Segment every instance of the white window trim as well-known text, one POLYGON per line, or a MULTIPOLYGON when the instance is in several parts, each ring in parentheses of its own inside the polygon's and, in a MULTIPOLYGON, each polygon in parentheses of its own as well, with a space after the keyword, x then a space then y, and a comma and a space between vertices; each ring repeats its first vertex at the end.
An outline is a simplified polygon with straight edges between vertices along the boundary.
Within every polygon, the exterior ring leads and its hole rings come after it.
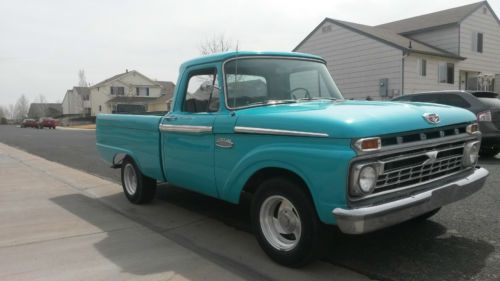
POLYGON ((428 74, 427 76, 428 63, 427 59, 423 58, 418 58, 417 61, 417 74, 419 78, 423 79, 427 78, 428 74), (426 68, 425 75, 422 75, 422 69, 423 61, 426 61, 426 68))

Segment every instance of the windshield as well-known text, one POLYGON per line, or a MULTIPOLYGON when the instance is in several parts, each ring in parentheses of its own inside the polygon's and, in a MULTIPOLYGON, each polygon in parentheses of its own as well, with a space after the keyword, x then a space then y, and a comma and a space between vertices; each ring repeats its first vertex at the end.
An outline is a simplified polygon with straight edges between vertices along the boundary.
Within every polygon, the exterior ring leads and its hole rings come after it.
POLYGON ((341 94, 330 75, 325 65, 322 62, 296 59, 258 58, 244 58, 230 61, 226 63, 224 68, 225 74, 225 80, 227 92, 226 97, 228 107, 232 109, 251 106, 301 102, 324 99, 329 100, 343 99, 341 94))

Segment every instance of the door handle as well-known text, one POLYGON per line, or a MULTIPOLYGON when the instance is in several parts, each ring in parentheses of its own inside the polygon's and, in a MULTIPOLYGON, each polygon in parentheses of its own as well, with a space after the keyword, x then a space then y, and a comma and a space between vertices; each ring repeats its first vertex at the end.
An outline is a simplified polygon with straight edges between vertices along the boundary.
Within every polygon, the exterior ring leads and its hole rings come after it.
POLYGON ((174 121, 178 119, 177 117, 173 116, 168 116, 166 117, 165 118, 165 119, 167 122, 172 121, 174 121))

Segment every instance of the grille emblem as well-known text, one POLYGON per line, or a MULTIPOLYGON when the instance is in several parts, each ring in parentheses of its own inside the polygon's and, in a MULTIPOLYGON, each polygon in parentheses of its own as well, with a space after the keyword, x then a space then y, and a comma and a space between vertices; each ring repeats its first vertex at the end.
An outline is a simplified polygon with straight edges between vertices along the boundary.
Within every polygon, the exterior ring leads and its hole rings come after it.
POLYGON ((436 113, 424 113, 423 116, 424 120, 425 120, 429 123, 434 125, 439 123, 440 122, 440 118, 438 114, 436 113))
POLYGON ((427 165, 432 164, 437 160, 438 151, 428 151, 430 152, 426 152, 425 154, 429 159, 426 160, 423 164, 423 165, 427 165))

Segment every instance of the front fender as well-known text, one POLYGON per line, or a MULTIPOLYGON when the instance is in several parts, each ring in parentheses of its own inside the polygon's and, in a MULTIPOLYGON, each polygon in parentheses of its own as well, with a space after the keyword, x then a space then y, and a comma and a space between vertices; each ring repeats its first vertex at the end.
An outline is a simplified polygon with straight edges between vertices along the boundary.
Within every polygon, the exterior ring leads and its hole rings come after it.
POLYGON ((241 158, 234 167, 231 172, 221 191, 221 195, 222 199, 235 203, 239 202, 241 193, 247 181, 257 172, 265 168, 279 168, 287 170, 294 173, 304 181, 311 194, 318 214, 321 220, 326 223, 334 223, 334 220, 330 213, 335 207, 346 206, 346 190, 349 161, 356 155, 348 146, 340 145, 317 145, 289 144, 277 143, 259 146, 252 150, 241 158))

